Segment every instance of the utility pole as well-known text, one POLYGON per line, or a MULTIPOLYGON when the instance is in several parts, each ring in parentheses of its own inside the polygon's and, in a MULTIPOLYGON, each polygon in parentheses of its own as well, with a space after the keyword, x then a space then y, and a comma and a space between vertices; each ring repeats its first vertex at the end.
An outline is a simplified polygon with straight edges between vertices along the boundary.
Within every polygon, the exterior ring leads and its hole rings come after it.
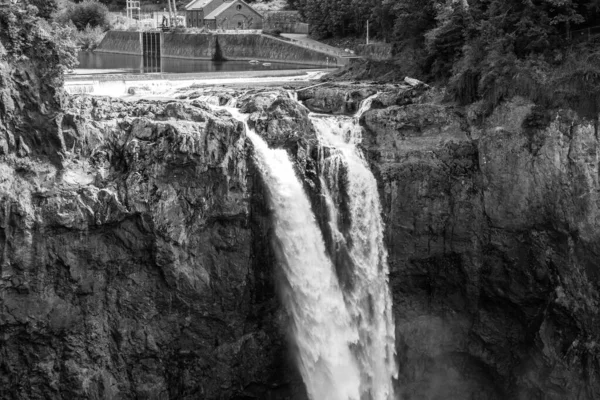
MULTIPOLYGON (((173 0, 174 22, 174 24, 177 28, 178 24, 178 21, 177 16, 178 18, 176 4, 176 0, 173 0)), ((170 1, 172 0, 167 0, 170 1)))
POLYGON ((171 27, 173 26, 173 18, 172 13, 173 13, 172 9, 171 0, 167 0, 168 4, 169 16, 169 22, 168 26, 171 27))
POLYGON ((366 30, 367 28, 366 42, 367 46, 369 43, 369 20, 367 20, 367 26, 366 30))

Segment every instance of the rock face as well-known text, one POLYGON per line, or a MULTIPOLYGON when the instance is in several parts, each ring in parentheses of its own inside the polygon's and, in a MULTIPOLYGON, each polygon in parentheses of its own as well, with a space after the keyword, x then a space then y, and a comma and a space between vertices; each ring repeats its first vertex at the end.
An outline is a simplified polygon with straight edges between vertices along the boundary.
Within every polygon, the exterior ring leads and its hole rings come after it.
POLYGON ((333 114, 344 114, 351 115, 357 112, 361 102, 368 97, 377 93, 377 88, 368 86, 357 88, 350 86, 346 87, 319 87, 303 90, 298 93, 298 99, 303 102, 310 111, 318 113, 333 114))
POLYGON ((592 125, 564 112, 555 112, 548 126, 529 128, 526 122, 533 105, 517 99, 499 108, 481 127, 471 126, 460 109, 429 103, 390 107, 368 111, 362 119, 368 133, 363 143, 379 179, 387 224, 386 234, 391 270, 390 282, 394 298, 400 372, 398 387, 404 398, 451 399, 592 399, 600 397, 598 354, 598 264, 600 224, 598 205, 598 141, 592 125))
POLYGON ((74 97, 67 105, 61 128, 67 150, 60 153, 60 167, 41 159, 5 156, 0 164, 0 269, 0 333, 0 397, 8 399, 75 398, 111 399, 122 398, 172 399, 268 398, 279 399, 290 392, 303 393, 285 352, 283 319, 273 288, 269 214, 257 173, 248 162, 249 150, 242 124, 222 112, 212 113, 203 102, 138 102, 133 104, 102 98, 74 97))

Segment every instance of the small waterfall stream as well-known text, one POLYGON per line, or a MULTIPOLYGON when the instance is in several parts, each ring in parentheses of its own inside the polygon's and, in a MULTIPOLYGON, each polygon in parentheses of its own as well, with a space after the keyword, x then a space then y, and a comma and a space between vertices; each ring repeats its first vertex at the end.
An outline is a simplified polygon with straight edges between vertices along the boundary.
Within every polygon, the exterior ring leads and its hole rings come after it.
MULTIPOLYGON (((297 354, 297 363, 311 400, 394 400, 392 380, 397 376, 394 344, 395 338, 388 279, 387 253, 383 241, 383 226, 377 184, 358 145, 362 139, 362 130, 358 122, 361 115, 370 105, 371 99, 364 101, 356 117, 347 117, 310 114, 321 146, 319 165, 322 196, 325 200, 332 238, 332 249, 328 249, 306 194, 286 151, 282 149, 270 149, 264 140, 246 126, 249 138, 254 145, 256 163, 264 179, 273 212, 277 252, 285 277, 282 287, 283 302, 292 318, 292 336, 297 354), (336 261, 333 256, 342 247, 347 254, 342 260, 345 279, 340 283, 336 261)), ((227 108, 235 118, 245 122, 247 118, 236 109, 227 108)))
POLYGON ((388 400, 393 398, 392 379, 398 376, 395 360, 395 336, 391 297, 388 286, 388 274, 387 253, 383 240, 383 225, 377 183, 361 150, 356 146, 362 142, 362 129, 359 124, 360 117, 370 106, 372 97, 363 102, 355 117, 335 116, 311 114, 310 118, 317 131, 317 135, 322 148, 319 161, 320 177, 329 217, 329 225, 333 236, 331 254, 343 249, 347 252, 347 257, 342 257, 345 280, 344 293, 347 307, 359 334, 359 341, 355 352, 361 371, 361 394, 363 399, 388 400), (340 213, 345 198, 347 216, 340 213))

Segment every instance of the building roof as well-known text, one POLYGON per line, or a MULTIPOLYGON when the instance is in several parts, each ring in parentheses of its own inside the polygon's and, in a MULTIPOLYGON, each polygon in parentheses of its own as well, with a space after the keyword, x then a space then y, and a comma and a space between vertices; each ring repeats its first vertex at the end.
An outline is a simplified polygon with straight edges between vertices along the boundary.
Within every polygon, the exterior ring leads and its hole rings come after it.
POLYGON ((203 8, 213 1, 214 0, 193 0, 185 6, 186 11, 187 10, 192 10, 201 9, 203 8))
POLYGON ((251 11, 262 18, 262 15, 255 10, 250 6, 248 4, 241 0, 235 0, 231 2, 227 2, 223 4, 217 8, 207 16, 203 19, 208 20, 214 19, 227 9, 235 4, 241 3, 243 4, 251 11))
POLYGON ((205 16, 205 19, 214 19, 220 14, 231 6, 234 2, 227 2, 225 3, 224 3, 219 6, 214 10, 207 16, 205 16))

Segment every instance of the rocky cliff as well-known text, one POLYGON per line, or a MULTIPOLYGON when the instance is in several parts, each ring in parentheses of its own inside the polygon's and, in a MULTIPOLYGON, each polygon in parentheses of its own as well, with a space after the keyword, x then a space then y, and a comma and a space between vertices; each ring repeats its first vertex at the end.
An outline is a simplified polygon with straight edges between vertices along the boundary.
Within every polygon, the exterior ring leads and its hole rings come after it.
POLYGON ((541 113, 535 106, 519 98, 505 104, 483 122, 471 119, 469 111, 441 102, 442 95, 421 85, 335 85, 300 92, 307 110, 281 89, 186 91, 175 100, 121 100, 102 97, 76 96, 64 99, 31 63, 18 70, 6 56, 0 61, 2 84, 0 181, 0 399, 305 399, 285 338, 288 320, 278 301, 275 282, 277 264, 271 245, 271 218, 262 183, 252 161, 252 147, 241 124, 226 111, 215 111, 208 102, 223 104, 236 96, 240 110, 250 115, 249 124, 273 146, 284 147, 292 154, 318 217, 323 215, 317 171, 318 149, 308 111, 352 115, 364 98, 379 92, 360 121, 365 129, 363 147, 378 180, 386 224, 400 373, 396 388, 401 399, 600 399, 598 352, 599 146, 593 125, 562 109, 541 113))
POLYGON ((251 150, 242 125, 226 113, 214 112, 202 101, 141 101, 130 103, 108 98, 66 97, 34 59, 15 58, 14 51, 0 54, 0 288, 0 399, 248 399, 281 399, 304 392, 284 345, 285 323, 273 288, 270 219, 259 177, 249 162, 251 150))
POLYGON ((395 105, 366 112, 363 121, 367 134, 363 143, 379 179, 387 223, 386 236, 389 251, 401 373, 398 386, 406 398, 483 399, 592 399, 600 397, 598 353, 598 256, 599 252, 598 141, 593 125, 566 111, 554 110, 544 124, 532 124, 537 109, 525 100, 515 99, 496 110, 482 125, 472 124, 466 111, 427 100, 401 106, 395 105))
MULTIPOLYGON (((365 130, 363 148, 378 179, 383 203, 397 334, 397 346, 400 374, 397 384, 398 396, 408 399, 592 399, 600 397, 598 353, 598 244, 600 235, 598 141, 594 124, 567 110, 544 110, 518 97, 503 105, 483 121, 476 121, 470 110, 443 103, 443 94, 411 81, 411 85, 336 85, 308 90, 298 96, 311 111, 346 115, 356 109, 355 105, 377 91, 371 107, 360 120, 365 130)), ((324 220, 324 211, 319 211, 318 183, 308 172, 305 177, 317 214, 324 220)), ((299 169, 310 172, 317 155, 308 151, 314 162, 298 157, 299 169)), ((294 154, 293 146, 271 141, 271 145, 284 145, 294 154)), ((273 131, 268 129, 262 134, 272 136, 273 131)))
POLYGON ((130 104, 108 99, 73 98, 67 105, 61 128, 67 150, 60 153, 61 165, 57 167, 40 158, 8 156, 2 162, 0 239, 2 307, 0 311, 2 398, 245 398, 251 396, 275 399, 292 379, 285 379, 288 360, 284 352, 281 323, 270 275, 269 218, 256 173, 248 162, 249 151, 242 125, 230 117, 210 112, 203 102, 192 104, 145 102, 130 104))
MULTIPOLYGON (((397 333, 397 346, 400 374, 397 385, 398 396, 407 399, 592 399, 600 397, 597 350, 598 336, 598 219, 598 141, 593 124, 566 110, 544 110, 518 97, 498 108, 482 122, 474 119, 470 110, 443 103, 443 94, 410 80, 404 85, 334 85, 298 93, 310 111, 350 115, 365 98, 379 91, 360 123, 365 127, 364 150, 379 181, 383 202, 397 333)), ((318 154, 311 127, 304 124, 306 112, 281 96, 262 94, 243 104, 242 111, 251 113, 250 124, 273 146, 286 148, 294 156, 327 240, 325 218, 316 171, 318 154)))

